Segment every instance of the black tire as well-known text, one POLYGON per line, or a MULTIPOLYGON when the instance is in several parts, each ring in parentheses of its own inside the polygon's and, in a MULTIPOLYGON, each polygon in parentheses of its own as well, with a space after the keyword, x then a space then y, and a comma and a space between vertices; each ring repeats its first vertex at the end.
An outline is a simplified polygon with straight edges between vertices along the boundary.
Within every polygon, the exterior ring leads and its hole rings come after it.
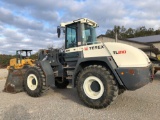
POLYGON ((80 72, 77 78, 77 88, 78 94, 81 99, 84 103, 85 104, 89 107, 98 109, 100 108, 104 108, 111 104, 118 95, 118 87, 114 79, 114 77, 110 71, 104 67, 103 67, 99 65, 92 65, 85 68, 85 69, 80 72), (97 85, 96 86, 92 88, 93 84, 97 85), (95 94, 97 94, 98 95, 94 97, 95 94), (93 92, 88 92, 89 90, 93 92), (88 85, 87 83, 88 81, 88 85), (92 83, 89 83, 90 82, 92 83))
POLYGON ((123 94, 126 90, 124 89, 119 89, 118 94, 119 95, 123 94))
POLYGON ((25 74, 24 81, 24 88, 26 92, 29 96, 36 97, 42 96, 40 95, 44 92, 42 92, 44 89, 43 84, 45 87, 45 77, 42 70, 39 67, 35 66, 36 67, 32 67, 28 68, 28 69, 25 74))
POLYGON ((62 78, 56 78, 55 81, 55 86, 60 89, 64 89, 67 88, 68 84, 69 86, 69 81, 66 79, 65 78, 62 82, 62 78))

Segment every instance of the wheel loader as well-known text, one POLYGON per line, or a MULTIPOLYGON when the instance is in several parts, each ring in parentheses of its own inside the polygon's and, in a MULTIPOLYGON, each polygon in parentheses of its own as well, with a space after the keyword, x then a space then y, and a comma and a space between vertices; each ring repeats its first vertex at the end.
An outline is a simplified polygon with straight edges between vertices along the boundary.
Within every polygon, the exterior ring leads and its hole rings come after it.
POLYGON ((22 91, 23 91, 23 87, 22 87, 23 85, 24 75, 28 67, 32 67, 36 65, 34 65, 35 60, 29 59, 30 55, 31 57, 31 51, 33 50, 17 50, 16 53, 16 58, 11 59, 10 61, 10 65, 7 67, 8 71, 8 75, 5 86, 4 91, 7 92, 16 93, 22 91))
POLYGON ((66 88, 70 83, 74 89, 76 86, 79 97, 82 101, 89 107, 98 109, 106 107, 112 103, 116 98, 121 93, 126 90, 135 90, 140 88, 152 81, 152 65, 149 59, 146 54, 139 49, 125 44, 114 42, 109 42, 97 41, 96 34, 96 27, 98 27, 97 23, 92 20, 85 18, 80 19, 65 23, 61 23, 57 28, 58 37, 60 37, 63 30, 65 37, 65 47, 64 51, 52 48, 44 50, 40 50, 38 56, 38 60, 33 64, 28 64, 27 67, 16 68, 12 69, 12 77, 9 72, 4 91, 5 90, 9 92, 7 88, 8 86, 12 87, 13 91, 20 92, 16 90, 20 88, 23 90, 30 96, 34 97, 38 97, 42 95, 44 90, 48 87, 66 88), (18 74, 18 78, 16 75, 13 74, 18 74))

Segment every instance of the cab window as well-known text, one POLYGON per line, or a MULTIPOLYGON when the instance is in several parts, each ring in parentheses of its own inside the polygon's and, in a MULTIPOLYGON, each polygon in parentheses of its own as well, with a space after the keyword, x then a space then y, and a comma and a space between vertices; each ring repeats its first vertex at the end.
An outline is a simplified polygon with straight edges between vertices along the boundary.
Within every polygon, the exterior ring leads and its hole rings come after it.
POLYGON ((96 36, 95 28, 87 24, 82 24, 82 43, 85 44, 92 44, 97 41, 96 36))
POLYGON ((74 47, 77 47, 77 29, 76 24, 72 24, 72 25, 67 26, 66 31, 66 49, 74 47))

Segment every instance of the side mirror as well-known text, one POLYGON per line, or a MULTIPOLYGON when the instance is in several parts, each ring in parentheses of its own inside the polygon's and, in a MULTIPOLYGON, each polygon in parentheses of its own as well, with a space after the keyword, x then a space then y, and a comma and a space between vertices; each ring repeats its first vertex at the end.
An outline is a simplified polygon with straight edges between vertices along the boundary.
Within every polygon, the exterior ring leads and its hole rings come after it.
POLYGON ((61 30, 58 26, 57 29, 57 33, 59 39, 61 32, 61 30))

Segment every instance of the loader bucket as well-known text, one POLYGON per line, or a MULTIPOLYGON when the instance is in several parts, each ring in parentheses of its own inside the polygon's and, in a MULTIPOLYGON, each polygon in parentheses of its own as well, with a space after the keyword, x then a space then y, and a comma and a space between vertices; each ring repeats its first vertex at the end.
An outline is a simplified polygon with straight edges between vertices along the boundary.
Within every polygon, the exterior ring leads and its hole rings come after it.
POLYGON ((26 71, 26 69, 18 69, 20 70, 16 69, 18 70, 13 69, 9 69, 8 72, 8 76, 6 81, 5 86, 3 91, 6 92, 13 93, 17 93, 23 91, 24 91, 23 84, 24 79, 24 75, 26 71))

